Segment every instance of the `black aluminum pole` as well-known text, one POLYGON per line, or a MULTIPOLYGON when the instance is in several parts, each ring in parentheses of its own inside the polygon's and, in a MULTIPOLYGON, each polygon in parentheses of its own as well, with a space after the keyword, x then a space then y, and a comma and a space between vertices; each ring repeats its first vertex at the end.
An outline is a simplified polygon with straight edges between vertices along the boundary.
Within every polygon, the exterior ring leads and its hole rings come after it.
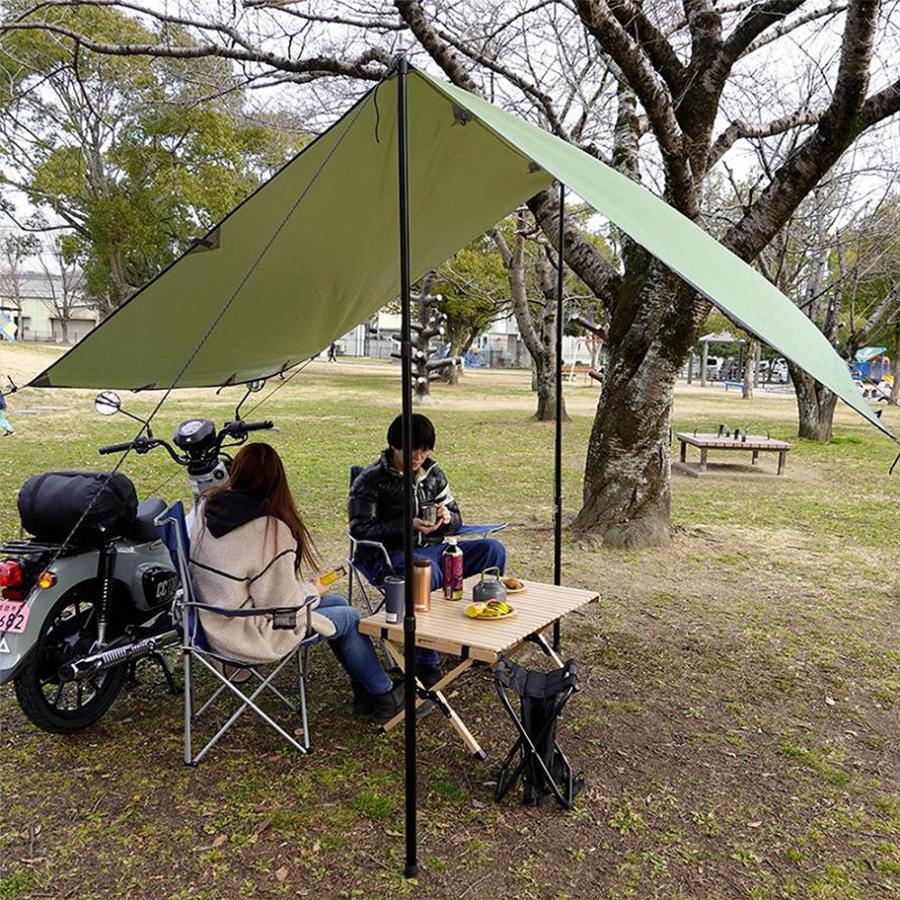
MULTIPOLYGON (((565 224, 565 186, 560 182, 559 189, 559 215, 558 236, 556 328, 556 366, 555 429, 554 481, 555 489, 554 536, 554 584, 558 586, 561 582, 562 499, 562 415, 563 383, 562 377, 563 315, 563 284, 564 268, 563 264, 565 244, 564 230, 565 224)), ((558 651, 560 643, 560 625, 558 619, 553 626, 553 648, 558 651)))
POLYGON ((412 414, 410 260, 409 246, 410 242, 408 186, 407 83, 408 63, 404 54, 397 57, 399 216, 401 332, 402 434, 403 444, 404 586, 405 606, 404 631, 405 703, 405 833, 406 853, 404 874, 407 879, 417 876, 417 808, 415 648, 416 624, 413 597, 413 573, 414 553, 412 519, 413 515, 412 489, 412 414))

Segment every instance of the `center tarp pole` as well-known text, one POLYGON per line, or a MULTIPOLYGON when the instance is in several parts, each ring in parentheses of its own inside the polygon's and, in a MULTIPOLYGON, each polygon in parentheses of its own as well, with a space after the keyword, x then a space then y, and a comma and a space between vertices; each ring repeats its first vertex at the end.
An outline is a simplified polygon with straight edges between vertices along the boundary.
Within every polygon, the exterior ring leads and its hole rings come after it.
POLYGON ((399 233, 400 263, 402 432, 403 439, 404 591, 405 604, 404 627, 405 705, 405 836, 406 850, 404 874, 407 879, 417 876, 417 808, 415 645, 416 620, 413 599, 413 575, 414 553, 412 519, 413 515, 411 356, 410 241, 408 187, 407 83, 408 61, 402 52, 397 58, 398 135, 399 233))
MULTIPOLYGON (((559 211, 557 259, 556 348, 556 367, 554 483, 555 489, 554 536, 554 564, 553 571, 554 585, 561 585, 561 540, 562 518, 562 410, 563 388, 562 372, 563 302, 563 274, 565 211, 565 187, 560 181, 559 188, 559 211)), ((558 618, 553 627, 553 648, 558 651, 560 643, 560 626, 558 618)))

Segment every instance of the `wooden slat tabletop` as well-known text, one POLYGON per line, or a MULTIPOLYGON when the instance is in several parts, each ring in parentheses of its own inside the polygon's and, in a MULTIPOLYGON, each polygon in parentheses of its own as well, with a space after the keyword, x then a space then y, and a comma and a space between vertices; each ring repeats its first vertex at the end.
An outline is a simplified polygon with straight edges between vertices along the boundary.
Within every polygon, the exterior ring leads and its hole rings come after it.
MULTIPOLYGON (((465 608, 472 600, 472 587, 478 578, 466 580, 463 601, 445 601, 440 590, 432 593, 432 610, 428 613, 416 613, 416 645, 459 655, 467 652, 471 658, 493 663, 501 653, 510 649, 529 635, 541 630, 568 613, 590 603, 599 601, 599 596, 595 591, 557 586, 528 581, 524 591, 509 595, 507 600, 517 611, 517 615, 498 621, 473 620, 466 615, 465 608)), ((360 632, 375 637, 384 637, 399 644, 403 642, 403 623, 386 624, 384 610, 362 620, 359 627, 360 632)))
POLYGON ((678 440, 701 448, 720 449, 773 450, 788 450, 792 447, 790 443, 765 437, 760 435, 747 435, 747 440, 731 438, 710 434, 676 433, 678 440))

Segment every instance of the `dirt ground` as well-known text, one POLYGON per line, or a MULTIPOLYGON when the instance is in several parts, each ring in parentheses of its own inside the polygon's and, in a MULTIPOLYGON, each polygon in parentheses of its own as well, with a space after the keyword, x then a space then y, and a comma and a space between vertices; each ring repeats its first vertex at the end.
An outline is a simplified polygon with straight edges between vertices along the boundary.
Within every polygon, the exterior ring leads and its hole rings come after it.
MULTIPOLYGON (((419 724, 420 874, 414 882, 402 879, 403 733, 382 736, 352 715, 345 678, 325 649, 315 652, 311 691, 314 752, 306 759, 285 752, 273 734, 248 718, 196 771, 181 767, 180 707, 150 666, 95 728, 67 739, 41 733, 26 721, 7 688, 0 697, 0 898, 420 897, 425 898, 872 898, 900 896, 900 698, 898 476, 888 479, 891 446, 851 413, 841 410, 832 445, 795 444, 785 475, 754 478, 726 474, 711 481, 675 477, 672 546, 653 551, 613 552, 592 537, 566 532, 562 557, 566 583, 598 590, 601 606, 567 617, 562 652, 577 658, 581 689, 567 709, 559 741, 587 784, 574 812, 492 799, 496 768, 514 737, 486 670, 471 672, 452 697, 490 754, 486 763, 470 759, 439 714, 419 724)), ((513 573, 549 581, 552 554, 550 456, 552 429, 526 421, 534 402, 523 375, 472 372, 459 389, 439 387, 432 413, 439 426, 439 454, 471 519, 486 518, 501 504, 513 505, 505 536, 513 573)), ((395 407, 393 367, 317 366, 270 401, 280 446, 301 486, 301 502, 326 559, 345 553, 343 500, 348 462, 376 453, 388 412, 395 407)), ((120 438, 109 423, 85 419, 86 392, 48 401, 38 392, 22 392, 10 406, 23 442, 0 444, 2 526, 12 529, 16 483, 60 458, 73 467, 92 463, 94 446, 120 438), (39 415, 24 410, 57 403, 65 409, 39 415)), ((763 396, 748 405, 721 389, 681 386, 676 396, 675 429, 712 428, 723 422, 792 439, 796 411, 789 397, 763 396)), ((574 516, 596 392, 578 384, 566 392, 572 423, 566 426, 566 516, 574 516)), ((195 408, 201 397, 220 419, 231 402, 198 393, 179 397, 168 424, 195 408)), ((163 461, 134 476, 147 491, 167 472, 163 461)), ((532 666, 546 665, 535 649, 523 657, 532 666)), ((900 428, 898 410, 887 410, 885 420, 900 428)), ((19 364, 24 374, 42 352, 19 364)))

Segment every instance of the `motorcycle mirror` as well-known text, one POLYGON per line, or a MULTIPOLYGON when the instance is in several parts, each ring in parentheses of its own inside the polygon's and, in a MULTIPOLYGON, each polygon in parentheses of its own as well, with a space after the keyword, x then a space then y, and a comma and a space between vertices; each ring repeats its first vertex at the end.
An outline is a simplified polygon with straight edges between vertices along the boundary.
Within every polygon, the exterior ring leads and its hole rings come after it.
POLYGON ((103 391, 96 396, 94 403, 94 408, 97 413, 106 416, 115 414, 119 412, 121 408, 121 401, 118 395, 113 391, 103 391))
POLYGON ((235 421, 241 421, 240 409, 251 394, 261 391, 265 387, 266 379, 259 379, 246 383, 246 390, 244 395, 238 404, 235 410, 235 421))

